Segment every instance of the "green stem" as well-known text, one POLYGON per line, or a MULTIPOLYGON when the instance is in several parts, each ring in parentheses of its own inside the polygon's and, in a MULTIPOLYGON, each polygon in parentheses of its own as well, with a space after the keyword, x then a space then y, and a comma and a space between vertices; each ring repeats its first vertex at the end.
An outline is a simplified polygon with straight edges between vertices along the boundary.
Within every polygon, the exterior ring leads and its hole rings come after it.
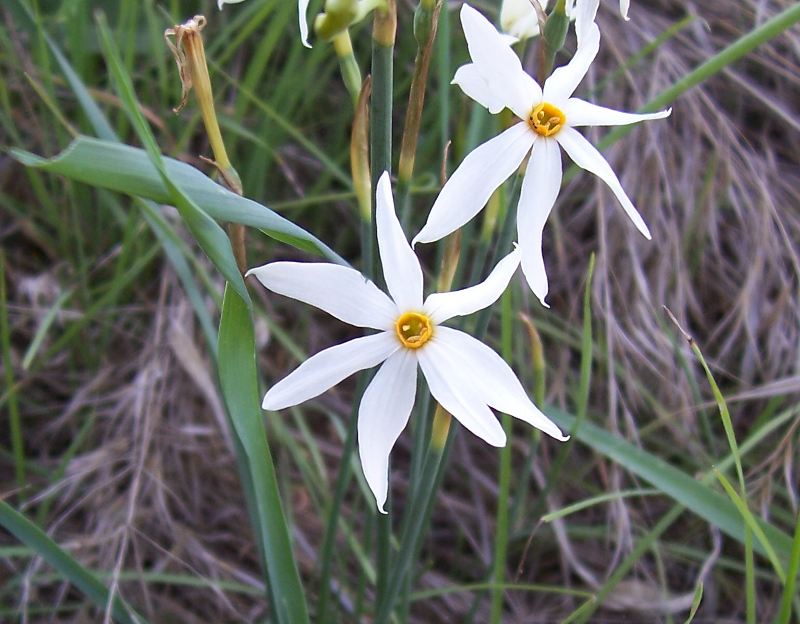
POLYGON ((583 300, 583 327, 581 345, 580 376, 575 422, 570 433, 571 437, 569 441, 560 446, 558 453, 545 479, 545 485, 533 507, 530 517, 537 518, 541 515, 550 491, 555 483, 569 456, 576 439, 576 434, 587 416, 592 363, 593 345, 591 318, 591 286, 595 263, 595 257, 592 253, 589 263, 583 300))
POLYGON ((22 488, 26 483, 24 445, 22 433, 22 428, 11 356, 10 326, 8 316, 8 300, 5 276, 6 261, 4 252, 0 249, 0 346, 2 350, 2 359, 6 386, 8 389, 7 398, 9 410, 9 422, 12 453, 14 460, 16 482, 18 487, 22 488))
POLYGON ((433 45, 436 38, 439 14, 442 4, 441 0, 434 2, 420 2, 415 12, 414 31, 418 46, 406 113, 399 160, 397 196, 401 215, 401 222, 407 223, 410 209, 410 186, 414 168, 422 111, 424 106, 426 87, 433 45))
POLYGON ((360 403, 360 399, 367 385, 368 375, 364 374, 359 376, 358 385, 352 406, 350 418, 342 451, 342 456, 335 486, 333 499, 326 514, 327 520, 320 553, 320 577, 319 598, 316 618, 317 622, 328 622, 328 608, 330 593, 330 581, 336 530, 341 509, 341 505, 352 473, 350 460, 355 450, 357 427, 357 407, 360 403))
MULTIPOLYGON (((375 197, 377 182, 384 171, 391 172, 393 81, 393 58, 396 29, 396 6, 394 0, 388 0, 386 10, 375 12, 372 43, 372 92, 370 112, 370 167, 372 182, 372 197, 375 197)), ((377 518, 376 561, 377 582, 376 590, 378 597, 383 595, 389 581, 391 528, 390 517, 379 514, 377 518)), ((374 231, 369 231, 369 240, 363 240, 362 252, 364 256, 363 272, 369 277, 377 278, 374 231)), ((375 223, 375 202, 373 202, 372 215, 372 223, 375 223)))
POLYGON ((332 40, 333 46, 340 64, 340 69, 344 83, 355 105, 357 104, 361 89, 362 81, 361 71, 355 58, 349 31, 346 29, 334 36, 332 40))
MULTIPOLYGON (((502 618, 502 613, 505 577, 505 567, 508 548, 509 530, 509 508, 511 473, 511 462, 512 446, 511 442, 512 428, 512 421, 510 415, 504 414, 502 418, 502 424, 508 440, 500 453, 499 483, 497 507, 496 534, 492 575, 493 588, 491 594, 490 623, 499 624, 502 618)), ((507 289, 501 299, 501 355, 510 365, 513 359, 512 340, 512 305, 511 290, 507 289)))

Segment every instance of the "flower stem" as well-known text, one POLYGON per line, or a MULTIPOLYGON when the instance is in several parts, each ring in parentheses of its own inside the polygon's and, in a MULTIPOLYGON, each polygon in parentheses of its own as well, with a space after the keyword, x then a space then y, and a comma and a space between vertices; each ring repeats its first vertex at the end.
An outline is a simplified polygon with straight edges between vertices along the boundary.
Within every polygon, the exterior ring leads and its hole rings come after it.
MULTIPOLYGON (((491 624, 499 624, 502 618, 503 596, 503 584, 505 580, 505 567, 508 548, 509 526, 509 508, 511 473, 511 460, 512 446, 511 442, 512 428, 511 416, 502 414, 502 425, 507 437, 506 445, 500 450, 500 465, 499 469, 495 545, 491 579, 493 586, 491 594, 490 620, 491 624)), ((512 307, 511 290, 507 289, 501 298, 501 355, 510 365, 513 358, 512 347, 512 307)))
POLYGON ((424 105, 426 86, 433 47, 436 37, 439 16, 443 0, 424 0, 419 3, 414 15, 414 33, 418 46, 406 113, 404 129, 402 139, 398 170, 398 185, 397 194, 402 223, 406 223, 409 215, 409 192, 414 166, 422 112, 424 105))
MULTIPOLYGON (((371 197, 375 196, 378 180, 385 170, 391 173, 391 151, 393 88, 393 56, 397 22, 395 0, 388 0, 386 9, 374 11, 372 47, 372 91, 370 115, 370 143, 371 197)), ((383 595, 389 579, 389 569, 391 549, 391 525, 390 516, 379 514, 377 518, 376 561, 377 582, 376 589, 378 597, 383 595)), ((377 278, 375 246, 376 237, 372 226, 369 232, 368 240, 362 240, 363 265, 362 270, 369 277, 377 278)), ((371 224, 375 223, 375 203, 373 202, 371 224)))
POLYGON ((361 72, 353 52, 352 42, 350 36, 349 31, 345 29, 335 35, 332 40, 333 46, 340 64, 340 69, 344 83, 353 101, 354 105, 357 105, 361 90, 362 80, 361 72))

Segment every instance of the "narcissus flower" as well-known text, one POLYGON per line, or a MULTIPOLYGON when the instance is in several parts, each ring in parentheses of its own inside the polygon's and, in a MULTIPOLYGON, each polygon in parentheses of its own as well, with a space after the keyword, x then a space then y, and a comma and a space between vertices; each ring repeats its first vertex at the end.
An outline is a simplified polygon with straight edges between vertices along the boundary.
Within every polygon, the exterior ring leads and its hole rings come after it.
POLYGON ((382 513, 387 496, 389 453, 407 423, 415 400, 418 364, 435 400, 473 433, 495 447, 505 446, 506 435, 490 407, 519 418, 557 439, 566 440, 559 429, 530 400, 513 371, 493 350, 464 332, 441 325, 454 317, 467 315, 491 305, 502 295, 519 263, 519 252, 515 250, 502 260, 483 283, 458 291, 432 294, 423 300, 423 276, 419 261, 407 241, 395 213, 388 172, 383 174, 378 185, 376 201, 376 222, 380 256, 389 296, 354 269, 327 263, 276 262, 250 270, 267 289, 317 307, 347 323, 378 331, 323 350, 310 358, 268 391, 261 406, 267 410, 280 410, 314 398, 359 370, 383 364, 365 391, 358 411, 358 443, 363 472, 382 513))
POLYGON ((472 62, 459 68, 453 80, 466 94, 493 113, 498 113, 506 107, 522 120, 471 152, 448 180, 434 203, 427 221, 412 243, 435 241, 461 227, 481 210, 493 192, 517 169, 528 154, 532 152, 522 184, 517 216, 518 240, 522 255, 522 269, 532 290, 544 305, 548 287, 541 247, 543 229, 560 189, 563 174, 559 145, 577 165, 597 175, 608 185, 640 232, 649 239, 650 232, 607 161, 597 149, 574 128, 582 126, 614 126, 667 117, 671 110, 647 114, 635 114, 611 110, 571 96, 587 72, 599 49, 600 34, 593 17, 597 2, 579 3, 577 19, 578 49, 568 64, 555 70, 542 87, 522 69, 520 60, 507 43, 507 36, 501 34, 476 10, 465 4, 461 10, 461 19, 472 62))

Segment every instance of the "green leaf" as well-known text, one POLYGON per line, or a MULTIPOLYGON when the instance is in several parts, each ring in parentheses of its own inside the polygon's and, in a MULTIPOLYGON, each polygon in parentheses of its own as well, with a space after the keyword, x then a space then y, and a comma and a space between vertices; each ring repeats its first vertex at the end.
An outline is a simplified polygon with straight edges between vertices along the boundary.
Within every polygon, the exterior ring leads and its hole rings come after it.
MULTIPOLYGON (((739 512, 729 499, 705 484, 650 453, 586 420, 575 434, 579 441, 617 463, 648 482, 659 490, 738 541, 744 542, 745 524, 739 512)), ((777 552, 789 554, 792 540, 786 533, 760 519, 754 519, 777 552)), ((551 408, 545 413, 564 429, 571 430, 576 417, 559 410, 551 408)), ((759 541, 755 547, 764 555, 769 555, 759 541)))
MULTIPOLYGON (((32 549, 82 592, 100 609, 105 609, 109 604, 109 592, 102 582, 56 543, 38 527, 4 501, 0 501, 0 524, 15 537, 32 549)), ((116 620, 124 624, 142 624, 146 620, 129 607, 119 596, 115 596, 110 605, 111 613, 116 620)))
POLYGON ((741 515, 747 525, 762 545, 773 567, 781 582, 785 584, 786 576, 782 565, 772 545, 764 533, 762 528, 750 511, 746 503, 736 491, 728 479, 719 470, 715 469, 714 473, 716 477, 741 515))
POLYGON ((103 13, 98 13, 97 18, 101 44, 107 66, 110 70, 122 102, 129 117, 152 162, 171 196, 171 202, 178 210, 183 220, 206 255, 246 302, 250 304, 249 294, 238 266, 228 237, 224 229, 192 201, 170 177, 164 165, 160 150, 138 102, 131 79, 122 62, 112 34, 108 28, 103 13))
POLYGON ((690 612, 684 624, 690 624, 692 623, 701 603, 703 594, 704 586, 702 581, 697 584, 690 610, 690 612))
POLYGON ((235 431, 245 451, 260 521, 260 536, 268 570, 269 588, 278 621, 287 624, 301 624, 308 621, 305 599, 292 551, 290 535, 282 508, 276 475, 267 439, 260 406, 255 357, 255 341, 252 320, 248 307, 228 285, 225 291, 219 331, 219 372, 222 391, 235 431))
MULTIPOLYGON (((171 204, 173 200, 169 190, 145 151, 141 149, 117 143, 81 136, 59 155, 51 159, 45 159, 25 151, 13 149, 11 155, 25 165, 67 177, 73 180, 134 196, 138 196, 161 203, 171 204)), ((272 238, 309 252, 321 255, 335 263, 348 264, 326 245, 300 227, 255 201, 232 193, 192 166, 172 158, 162 157, 169 179, 178 187, 201 209, 214 219, 242 224, 259 229, 272 238)))

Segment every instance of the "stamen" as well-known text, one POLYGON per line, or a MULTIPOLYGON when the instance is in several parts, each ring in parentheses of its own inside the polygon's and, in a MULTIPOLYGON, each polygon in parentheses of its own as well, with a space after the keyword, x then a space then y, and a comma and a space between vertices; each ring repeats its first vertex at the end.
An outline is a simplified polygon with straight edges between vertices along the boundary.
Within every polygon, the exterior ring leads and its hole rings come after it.
POLYGON ((398 338, 403 346, 410 349, 417 349, 421 347, 433 337, 433 322, 428 316, 422 313, 414 312, 406 312, 399 317, 395 324, 395 331, 398 338))
POLYGON ((533 109, 529 115, 528 119, 528 123, 533 131, 542 136, 551 136, 559 132, 566 122, 566 118, 563 112, 555 106, 546 102, 542 102, 533 109))

